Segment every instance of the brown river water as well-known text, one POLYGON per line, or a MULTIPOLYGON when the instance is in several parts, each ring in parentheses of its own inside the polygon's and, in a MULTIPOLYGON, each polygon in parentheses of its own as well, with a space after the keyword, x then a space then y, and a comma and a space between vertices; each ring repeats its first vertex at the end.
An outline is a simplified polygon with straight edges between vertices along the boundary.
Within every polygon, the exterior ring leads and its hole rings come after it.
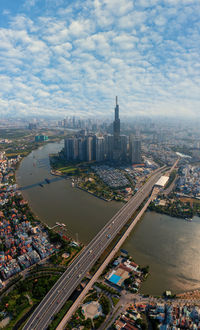
MULTIPOLYGON (((150 275, 144 283, 142 287, 142 292, 151 294, 159 295, 166 290, 170 290, 174 293, 196 288, 200 288, 200 218, 196 217, 191 222, 151 212, 147 212, 137 225, 132 233, 123 246, 139 265, 150 265, 150 275)), ((51 175, 48 154, 60 151, 63 146, 63 142, 58 143, 50 143, 34 151, 25 158, 22 161, 16 175, 18 185, 21 189, 24 196, 28 201, 33 211, 44 222, 50 226, 54 226, 57 221, 66 224, 67 234, 87 244, 116 212, 124 204, 115 202, 106 202, 83 191, 72 187, 71 181, 51 175), (45 177, 50 180, 50 185, 44 181, 45 177), (38 185, 42 183, 43 187, 38 185)))

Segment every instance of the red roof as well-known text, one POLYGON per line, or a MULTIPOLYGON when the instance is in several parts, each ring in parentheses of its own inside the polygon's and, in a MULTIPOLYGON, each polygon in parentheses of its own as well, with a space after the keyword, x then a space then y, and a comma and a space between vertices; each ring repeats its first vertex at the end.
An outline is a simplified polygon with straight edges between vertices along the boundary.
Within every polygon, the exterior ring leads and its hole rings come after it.
POLYGON ((130 265, 136 268, 139 266, 135 263, 133 262, 132 262, 131 261, 130 265))
POLYGON ((129 273, 130 272, 130 268, 126 267, 125 265, 121 263, 118 267, 119 268, 120 268, 128 272, 129 273))
POLYGON ((127 323, 123 328, 123 329, 130 330, 138 330, 138 328, 133 325, 132 325, 129 323, 127 323))

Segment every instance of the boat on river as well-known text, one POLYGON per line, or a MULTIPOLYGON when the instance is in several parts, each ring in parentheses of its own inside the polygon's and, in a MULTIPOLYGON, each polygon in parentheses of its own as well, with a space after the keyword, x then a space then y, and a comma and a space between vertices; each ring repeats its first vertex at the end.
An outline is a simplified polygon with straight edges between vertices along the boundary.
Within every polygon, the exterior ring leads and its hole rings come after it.
POLYGON ((191 222, 192 220, 192 218, 185 218, 185 220, 191 222))

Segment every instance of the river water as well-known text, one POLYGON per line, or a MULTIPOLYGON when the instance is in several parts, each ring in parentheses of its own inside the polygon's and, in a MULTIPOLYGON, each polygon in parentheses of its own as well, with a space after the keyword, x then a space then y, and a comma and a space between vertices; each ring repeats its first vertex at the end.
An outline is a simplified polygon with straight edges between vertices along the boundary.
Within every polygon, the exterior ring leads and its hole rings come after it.
MULTIPOLYGON (((151 212, 147 212, 132 233, 123 246, 139 265, 150 265, 150 275, 144 283, 142 287, 142 292, 151 294, 159 295, 166 290, 171 290, 175 293, 200 287, 200 220, 197 216, 191 222, 151 212)), ((52 227, 58 221, 66 224, 67 231, 69 236, 77 237, 77 232, 79 240, 86 244, 91 240, 104 225, 117 211, 123 204, 115 202, 106 202, 89 194, 71 186, 71 181, 51 175, 48 154, 60 151, 63 146, 63 142, 58 143, 50 143, 34 151, 23 159, 16 174, 17 182, 21 189, 24 196, 28 201, 35 214, 43 221, 52 227), (46 177, 52 183, 48 184, 44 181, 46 177), (42 183, 43 187, 38 185, 42 183)))

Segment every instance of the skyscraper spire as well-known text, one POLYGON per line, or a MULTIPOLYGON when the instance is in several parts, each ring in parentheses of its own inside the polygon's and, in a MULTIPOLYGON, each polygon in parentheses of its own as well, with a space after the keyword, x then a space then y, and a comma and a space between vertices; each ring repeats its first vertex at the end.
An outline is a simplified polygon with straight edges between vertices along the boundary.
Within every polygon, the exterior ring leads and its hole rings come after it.
POLYGON ((119 120, 119 107, 118 102, 118 98, 116 95, 116 100, 115 113, 115 121, 118 120, 119 120))
POLYGON ((113 128, 114 142, 113 155, 113 159, 117 161, 120 160, 121 152, 121 148, 120 131, 120 127, 119 110, 118 99, 116 95, 115 117, 115 119, 113 123, 113 128))

